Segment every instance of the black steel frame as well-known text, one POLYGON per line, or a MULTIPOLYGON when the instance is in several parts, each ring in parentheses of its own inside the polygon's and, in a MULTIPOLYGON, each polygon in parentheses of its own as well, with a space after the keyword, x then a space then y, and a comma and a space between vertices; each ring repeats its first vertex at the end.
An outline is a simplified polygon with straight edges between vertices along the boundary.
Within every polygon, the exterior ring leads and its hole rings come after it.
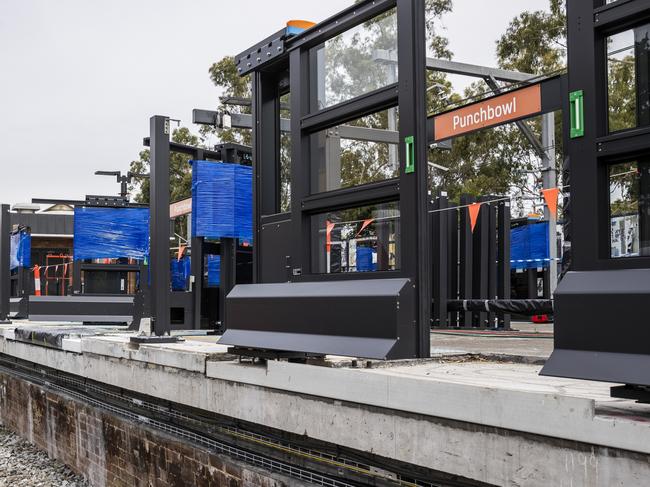
POLYGON ((9 212, 9 205, 4 204, 0 206, 0 298, 0 322, 7 322, 9 317, 10 309, 10 243, 11 226, 9 212))
POLYGON ((606 5, 604 0, 587 1, 569 0, 567 7, 568 31, 568 87, 565 93, 564 125, 570 126, 568 93, 582 90, 584 98, 584 135, 570 138, 565 129, 565 145, 570 163, 571 195, 569 234, 571 238, 571 266, 556 292, 556 321, 555 350, 543 370, 544 374, 650 386, 650 352, 647 346, 650 336, 645 310, 650 293, 650 257, 610 259, 608 165, 616 161, 629 160, 650 152, 650 127, 641 127, 612 134, 608 133, 608 93, 606 40, 609 36, 650 22, 650 4, 643 0, 619 0, 606 5))
MULTIPOLYGON (((404 293, 400 300, 399 308, 412 310, 415 328, 411 328, 411 336, 401 336, 404 356, 425 358, 430 354, 429 333, 431 306, 430 233, 428 209, 427 166, 428 142, 425 81, 426 74, 425 15, 423 0, 367 0, 350 7, 294 38, 282 40, 286 55, 272 55, 269 60, 251 58, 257 53, 264 53, 268 43, 264 42, 238 57, 242 74, 252 70, 253 99, 254 219, 254 282, 260 282, 262 267, 261 250, 265 245, 262 228, 275 222, 289 226, 288 239, 291 243, 286 256, 287 280, 297 284, 342 281, 407 278, 414 292, 404 293), (391 107, 400 107, 399 150, 402 155, 406 150, 405 137, 415 137, 415 173, 405 173, 405 158, 401 157, 399 177, 394 180, 315 194, 311 188, 310 136, 316 132, 391 107), (329 39, 395 8, 398 30, 399 82, 325 109, 318 109, 315 99, 315 65, 310 58, 310 50, 329 39), (311 219, 313 215, 329 211, 397 200, 400 210, 400 270, 358 274, 352 273, 320 274, 312 272, 312 244, 311 219), (291 95, 291 214, 280 214, 280 98, 290 89, 291 95)), ((272 39, 283 38, 279 32, 272 39)), ((287 350, 291 350, 291 343, 286 343, 287 350)))
MULTIPOLYGON (((194 160, 212 160, 229 162, 248 163, 251 153, 250 148, 242 145, 229 143, 217 145, 213 150, 177 143, 170 140, 170 117, 157 115, 150 118, 150 137, 143 138, 143 145, 150 147, 150 264, 151 284, 150 288, 152 329, 156 336, 169 335, 172 328, 170 310, 174 304, 180 305, 186 302, 182 292, 171 292, 169 261, 169 242, 170 232, 169 193, 170 189, 169 162, 170 153, 174 152, 188 155, 194 160)), ((205 242, 203 237, 191 236, 192 313, 193 329, 201 329, 204 258, 203 260, 205 242)), ((220 288, 221 302, 219 309, 223 314, 225 296, 236 283, 237 249, 235 239, 222 239, 220 250, 222 259, 220 288)), ((207 123, 206 115, 195 112, 194 118, 197 123, 207 123)))

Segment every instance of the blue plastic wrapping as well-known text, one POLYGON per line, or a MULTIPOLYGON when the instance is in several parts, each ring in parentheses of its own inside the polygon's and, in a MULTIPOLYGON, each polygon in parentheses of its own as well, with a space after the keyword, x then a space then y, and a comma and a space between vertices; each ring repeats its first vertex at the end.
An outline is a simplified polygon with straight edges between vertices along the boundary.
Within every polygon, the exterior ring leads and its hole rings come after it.
POLYGON ((220 284, 220 255, 207 255, 207 266, 208 276, 207 283, 209 287, 218 287, 220 284))
POLYGON ((373 258, 376 253, 372 248, 366 247, 357 247, 356 252, 356 268, 358 272, 376 271, 376 263, 373 263, 373 258))
POLYGON ((252 167, 235 164, 206 161, 191 161, 192 167, 192 234, 197 237, 216 238, 236 238, 251 242, 252 238, 252 167))
POLYGON ((529 224, 512 229, 511 234, 511 269, 524 269, 544 267, 548 267, 550 262, 549 241, 548 233, 549 229, 548 222, 543 222, 539 223, 529 224))
POLYGON ((141 260, 147 258, 149 251, 149 208, 112 208, 76 207, 74 213, 74 260, 109 258, 131 258, 141 260))
POLYGON ((191 271, 191 262, 190 257, 186 256, 179 261, 178 259, 172 259, 170 268, 171 276, 171 285, 173 291, 187 291, 189 288, 189 278, 191 271))
POLYGON ((10 269, 13 270, 19 267, 29 268, 31 265, 31 234, 25 231, 21 231, 10 236, 10 269))

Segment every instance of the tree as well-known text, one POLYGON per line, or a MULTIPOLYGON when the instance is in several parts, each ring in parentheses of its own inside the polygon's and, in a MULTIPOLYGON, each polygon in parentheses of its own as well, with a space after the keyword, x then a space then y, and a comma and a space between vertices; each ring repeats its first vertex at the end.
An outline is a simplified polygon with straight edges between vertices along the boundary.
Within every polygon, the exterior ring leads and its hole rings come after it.
MULTIPOLYGON (((177 201, 191 196, 191 170, 188 155, 172 152, 170 156, 170 201, 177 201)), ((205 147, 201 137, 191 133, 189 129, 185 127, 181 127, 174 130, 171 138, 173 142, 188 145, 200 147, 205 147)), ((141 203, 149 203, 149 179, 141 179, 131 185, 129 189, 130 193, 134 196, 135 201, 141 203)), ((138 159, 131 162, 129 169, 132 172, 142 174, 150 174, 150 150, 146 149, 140 152, 138 159)))
MULTIPOLYGON (((433 161, 450 169, 446 172, 435 171, 431 178, 433 185, 447 192, 451 200, 456 201, 462 193, 477 196, 495 194, 509 194, 513 196, 539 196, 538 188, 539 178, 531 177, 528 171, 539 169, 540 164, 539 157, 514 123, 455 138, 451 152, 431 151, 433 161)), ((512 20, 503 36, 497 42, 497 61, 500 68, 538 75, 558 72, 564 68, 566 55, 565 11, 561 0, 549 0, 549 11, 524 12, 512 20)), ((449 101, 457 103, 459 99, 487 97, 493 93, 484 81, 473 83, 463 94, 450 97, 449 101)), ((556 117, 556 168, 561 167, 561 117, 556 117)), ((526 121, 539 140, 541 134, 540 117, 526 121)))
MULTIPOLYGON (((326 71, 326 89, 324 102, 331 104, 357 95, 359 90, 368 91, 373 87, 381 87, 389 83, 390 67, 374 60, 376 49, 390 49, 395 47, 397 29, 394 16, 389 12, 363 24, 356 29, 328 41, 325 54, 326 71)), ((392 177, 394 170, 387 145, 368 142, 342 142, 341 165, 342 182, 344 186, 352 186, 392 177)), ((214 85, 222 90, 222 99, 229 97, 250 98, 250 77, 240 77, 233 57, 225 57, 210 67, 209 73, 214 85)), ((434 33, 434 25, 444 13, 451 11, 452 0, 426 0, 429 50, 435 57, 450 58, 447 39, 434 33)), ((283 134, 281 138, 281 211, 288 211, 290 207, 290 134, 283 134)), ((232 141, 246 144, 250 144, 250 130, 201 128, 202 135, 214 134, 224 142, 232 141)), ((359 126, 388 129, 388 112, 384 111, 349 123, 359 126)), ((447 95, 451 95, 451 86, 444 75, 439 73, 428 73, 428 83, 438 85, 447 95)), ((249 113, 249 107, 228 105, 220 108, 232 112, 249 113)), ((434 93, 429 93, 429 108, 434 109, 440 105, 441 98, 434 93)), ((282 110, 281 116, 290 117, 289 110, 282 110)), ((289 99, 287 94, 281 101, 288 104, 289 99)))

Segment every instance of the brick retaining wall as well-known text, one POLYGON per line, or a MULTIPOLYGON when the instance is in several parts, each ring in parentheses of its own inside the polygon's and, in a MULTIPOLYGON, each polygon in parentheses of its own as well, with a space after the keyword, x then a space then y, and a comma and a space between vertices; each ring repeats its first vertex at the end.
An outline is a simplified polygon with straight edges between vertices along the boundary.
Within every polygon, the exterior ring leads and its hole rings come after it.
POLYGON ((75 472, 85 477, 94 486, 143 487, 210 486, 244 487, 248 486, 281 487, 298 484, 288 479, 239 462, 227 457, 176 439, 166 434, 109 413, 71 398, 6 374, 0 373, 0 423, 67 465, 75 472))

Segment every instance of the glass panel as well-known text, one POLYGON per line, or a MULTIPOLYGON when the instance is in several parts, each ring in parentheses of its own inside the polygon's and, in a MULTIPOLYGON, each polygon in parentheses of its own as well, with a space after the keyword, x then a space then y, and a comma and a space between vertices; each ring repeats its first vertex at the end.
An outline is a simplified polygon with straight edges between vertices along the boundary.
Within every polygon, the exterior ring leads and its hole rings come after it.
POLYGON ((397 82, 397 22, 395 9, 392 10, 339 35, 312 49, 311 58, 316 65, 315 70, 317 89, 317 109, 321 109, 353 98, 388 85, 397 82))
POLYGON ((312 193, 323 192, 391 179, 397 177, 399 172, 398 151, 399 131, 398 108, 392 108, 313 134, 310 139, 311 147, 312 181, 311 186, 312 193))
POLYGON ((609 112, 609 131, 613 132, 643 126, 650 125, 650 24, 607 37, 608 104, 609 112))
POLYGON ((317 273, 365 272, 399 270, 400 251, 399 238, 400 213, 398 201, 381 204, 354 208, 330 212, 312 216, 311 221, 313 235, 312 272, 317 273))
MULTIPOLYGON (((291 131, 280 130, 280 212, 287 212, 291 211, 291 131)), ((281 107, 280 114, 281 120, 280 127, 286 124, 288 129, 290 125, 291 114, 290 109, 290 93, 281 97, 281 107)))
POLYGON ((625 163, 611 165, 608 170, 611 249, 610 256, 614 258, 643 256, 650 255, 650 157, 646 159, 625 163))

